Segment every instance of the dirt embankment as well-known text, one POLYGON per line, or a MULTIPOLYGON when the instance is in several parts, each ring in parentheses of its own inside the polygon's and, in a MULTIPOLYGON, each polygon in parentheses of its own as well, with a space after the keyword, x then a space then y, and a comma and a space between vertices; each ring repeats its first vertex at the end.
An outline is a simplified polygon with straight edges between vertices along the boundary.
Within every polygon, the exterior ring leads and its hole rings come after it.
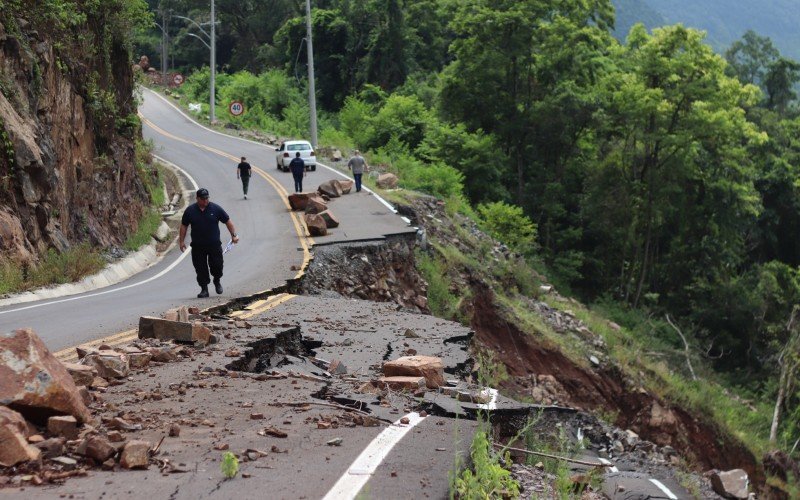
POLYGON ((11 6, 0 14, 0 160, 0 252, 18 263, 32 263, 50 247, 62 251, 79 242, 88 242, 96 246, 109 246, 121 244, 135 229, 147 203, 147 193, 136 171, 134 138, 140 134, 133 95, 133 74, 124 42, 90 17, 85 25, 72 27, 70 36, 66 38, 56 32, 52 22, 37 21, 48 17, 37 10, 46 8, 32 3, 26 12, 13 12, 11 6))
POLYGON ((703 469, 716 468, 725 470, 743 467, 751 477, 762 477, 755 458, 743 444, 721 433, 713 426, 702 421, 701 417, 692 415, 682 408, 670 405, 644 390, 630 385, 623 374, 612 365, 591 369, 578 365, 556 348, 519 329, 513 322, 506 319, 501 307, 496 304, 492 290, 477 284, 474 291, 472 326, 475 331, 475 341, 492 349, 494 354, 505 366, 510 376, 504 387, 509 393, 524 396, 529 394, 531 375, 548 375, 554 377, 564 390, 562 402, 588 411, 599 411, 616 415, 615 426, 635 431, 640 436, 661 446, 673 446, 684 458, 703 469))

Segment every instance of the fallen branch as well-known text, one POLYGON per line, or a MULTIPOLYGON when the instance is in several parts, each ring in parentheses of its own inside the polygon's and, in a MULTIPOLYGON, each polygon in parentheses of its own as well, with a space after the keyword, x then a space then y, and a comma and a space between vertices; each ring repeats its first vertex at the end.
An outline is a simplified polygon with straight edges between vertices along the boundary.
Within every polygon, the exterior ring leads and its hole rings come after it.
POLYGON ((674 324, 670 318, 669 314, 666 314, 665 317, 668 323, 678 334, 682 340, 685 347, 684 351, 686 359, 687 364, 692 377, 692 380, 696 381, 697 379, 690 360, 690 352, 689 345, 685 337, 679 328, 674 324))
POLYGON ((154 455, 157 454, 166 436, 167 435, 163 435, 159 442, 158 442, 156 446, 149 450, 150 455, 154 455))
POLYGON ((612 467, 612 464, 607 464, 583 461, 566 457, 563 457, 546 453, 533 451, 505 446, 497 443, 493 443, 493 447, 524 453, 526 454, 544 457, 582 465, 598 467, 612 467))

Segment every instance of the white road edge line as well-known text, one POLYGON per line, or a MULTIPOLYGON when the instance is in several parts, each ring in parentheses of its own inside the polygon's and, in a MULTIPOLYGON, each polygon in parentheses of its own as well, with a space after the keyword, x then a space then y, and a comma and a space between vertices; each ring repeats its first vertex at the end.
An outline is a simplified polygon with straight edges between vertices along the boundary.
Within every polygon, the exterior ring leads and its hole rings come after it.
POLYGON ((409 424, 403 426, 399 420, 381 432, 361 453, 322 500, 338 500, 355 498, 380 464, 386 457, 394 446, 413 428, 427 417, 422 417, 416 412, 412 412, 404 416, 409 419, 409 424))
POLYGON ((649 481, 659 488, 661 490, 667 495, 670 500, 678 500, 678 497, 673 493, 662 483, 658 480, 650 477, 649 481))
MULTIPOLYGON (((44 303, 39 303, 27 306, 4 311, 0 311, 0 315, 52 305, 67 302, 89 298, 109 294, 128 289, 148 283, 162 277, 178 265, 191 252, 183 252, 173 263, 156 275, 142 281, 121 287, 90 294, 71 297, 44 303)), ((189 180, 192 184, 194 189, 198 189, 198 184, 187 172, 173 163, 153 155, 159 160, 169 164, 183 173, 189 180)))
MULTIPOLYGON (((209 128, 198 122, 192 117, 188 115, 181 109, 171 102, 165 97, 158 93, 144 86, 144 89, 158 97, 181 114, 182 116, 196 125, 212 133, 228 138, 235 139, 253 144, 259 146, 271 149, 275 151, 277 148, 251 140, 223 133, 209 128)), ((373 194, 376 198, 381 203, 394 213, 398 213, 395 207, 369 188, 363 185, 362 189, 373 194)), ((347 175, 327 165, 318 162, 317 164, 329 170, 335 174, 346 179, 351 179, 347 175)), ((409 225, 409 220, 404 218, 409 225)))
MULTIPOLYGON (((619 469, 615 466, 611 465, 613 466, 607 468, 610 472, 614 473, 619 472, 619 469)), ((612 462, 607 459, 603 458, 598 458, 601 463, 606 464, 612 464, 612 462)))

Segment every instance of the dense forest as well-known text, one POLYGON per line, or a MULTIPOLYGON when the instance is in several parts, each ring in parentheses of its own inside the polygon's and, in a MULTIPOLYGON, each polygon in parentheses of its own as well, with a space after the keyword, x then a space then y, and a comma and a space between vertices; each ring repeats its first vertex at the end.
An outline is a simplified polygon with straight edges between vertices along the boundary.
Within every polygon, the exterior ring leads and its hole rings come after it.
MULTIPOLYGON (((791 387, 792 371, 800 361, 794 307, 800 303, 800 121, 795 87, 800 79, 800 64, 781 54, 770 39, 749 31, 718 56, 699 31, 677 25, 648 30, 635 24, 620 43, 614 36, 615 10, 610 0, 544 2, 535 0, 320 0, 312 2, 314 43, 322 143, 367 149, 372 160, 398 172, 406 185, 447 198, 464 200, 488 214, 496 202, 520 207, 535 224, 536 238, 515 248, 542 265, 557 284, 589 302, 604 303, 648 317, 675 317, 693 345, 720 373, 766 399, 773 399, 781 383, 789 395, 784 409, 797 412, 781 426, 781 441, 790 445, 800 434, 799 387, 791 387)), ((218 0, 220 74, 217 90, 219 100, 243 99, 249 109, 240 124, 288 135, 306 135, 308 119, 305 94, 304 5, 299 0, 218 0)), ((208 103, 208 50, 186 34, 194 28, 173 14, 208 21, 208 2, 196 0, 150 0, 150 7, 170 31, 170 66, 191 75, 181 92, 203 103, 208 103)), ((138 47, 159 68, 160 29, 139 36, 138 47)))

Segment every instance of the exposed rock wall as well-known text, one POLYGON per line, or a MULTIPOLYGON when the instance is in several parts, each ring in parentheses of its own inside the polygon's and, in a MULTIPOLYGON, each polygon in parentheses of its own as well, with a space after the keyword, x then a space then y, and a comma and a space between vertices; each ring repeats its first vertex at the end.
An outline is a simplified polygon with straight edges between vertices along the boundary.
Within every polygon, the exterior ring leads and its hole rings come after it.
MULTIPOLYGON (((50 247, 62 251, 79 242, 103 247, 121 244, 135 229, 147 203, 147 192, 136 174, 134 137, 140 133, 135 121, 135 102, 133 98, 133 76, 127 50, 119 39, 109 36, 104 26, 88 21, 72 29, 74 38, 66 39, 44 21, 29 21, 7 11, 0 14, 0 254, 21 263, 34 261, 50 247), (108 44, 106 50, 85 50, 101 41, 108 44)), ((32 12, 30 19, 45 19, 32 12)), ((43 8, 34 3, 31 10, 43 8)))

